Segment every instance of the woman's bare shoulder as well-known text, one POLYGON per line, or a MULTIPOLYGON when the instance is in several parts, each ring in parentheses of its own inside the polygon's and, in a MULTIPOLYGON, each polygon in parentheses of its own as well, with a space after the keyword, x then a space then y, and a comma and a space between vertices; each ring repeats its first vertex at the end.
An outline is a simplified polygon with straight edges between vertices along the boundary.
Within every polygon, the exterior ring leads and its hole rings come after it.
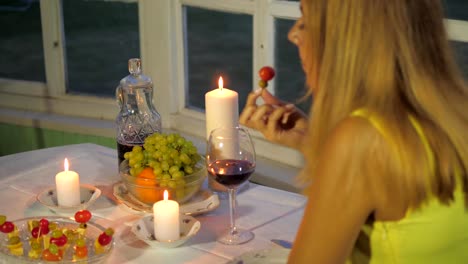
POLYGON ((356 162, 360 159, 366 159, 377 150, 384 150, 379 148, 386 144, 385 140, 377 128, 366 118, 354 116, 350 116, 343 120, 334 128, 333 128, 324 145, 323 150, 324 155, 323 158, 329 160, 329 159, 346 163, 351 161, 356 162))
POLYGON ((315 173, 307 193, 309 199, 305 209, 303 220, 295 243, 306 246, 309 250, 305 251, 293 250, 290 257, 290 262, 295 263, 312 259, 320 263, 342 263, 350 253, 362 226, 368 218, 376 209, 378 204, 370 190, 373 186, 365 179, 369 177, 366 166, 373 161, 368 160, 372 155, 368 151, 374 149, 375 139, 379 134, 366 119, 355 117, 349 117, 338 124, 332 131, 322 147, 314 169, 306 167, 305 173, 315 173))
POLYGON ((359 196, 367 196, 360 198, 374 200, 371 192, 365 190, 377 187, 379 180, 375 178, 375 173, 381 170, 383 164, 388 156, 388 147, 383 137, 370 121, 365 118, 350 116, 340 122, 332 131, 324 144, 318 163, 315 177, 316 181, 327 186, 326 188, 333 188, 341 191, 344 200, 359 193, 359 196))

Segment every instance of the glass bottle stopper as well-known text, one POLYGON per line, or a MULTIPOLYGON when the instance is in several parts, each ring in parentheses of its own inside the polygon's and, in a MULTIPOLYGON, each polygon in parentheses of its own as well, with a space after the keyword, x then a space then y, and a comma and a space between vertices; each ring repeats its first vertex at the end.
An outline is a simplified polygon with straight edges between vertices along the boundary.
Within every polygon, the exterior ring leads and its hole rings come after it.
POLYGON ((137 58, 131 58, 133 59, 129 59, 128 63, 128 67, 129 71, 132 75, 140 75, 141 73, 141 59, 137 58))

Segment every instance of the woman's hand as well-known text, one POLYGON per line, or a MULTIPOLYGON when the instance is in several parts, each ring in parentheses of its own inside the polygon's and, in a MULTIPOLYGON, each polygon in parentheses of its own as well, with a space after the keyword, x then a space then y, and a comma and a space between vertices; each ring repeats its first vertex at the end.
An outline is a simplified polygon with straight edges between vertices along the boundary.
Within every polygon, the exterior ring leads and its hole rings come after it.
POLYGON ((295 149, 300 150, 301 144, 307 128, 307 117, 303 112, 293 105, 284 103, 265 89, 260 89, 251 93, 250 93, 247 99, 246 105, 240 116, 240 124, 253 128, 259 131, 269 140, 295 149), (260 97, 262 97, 265 103, 261 105, 257 105, 256 101, 260 97))

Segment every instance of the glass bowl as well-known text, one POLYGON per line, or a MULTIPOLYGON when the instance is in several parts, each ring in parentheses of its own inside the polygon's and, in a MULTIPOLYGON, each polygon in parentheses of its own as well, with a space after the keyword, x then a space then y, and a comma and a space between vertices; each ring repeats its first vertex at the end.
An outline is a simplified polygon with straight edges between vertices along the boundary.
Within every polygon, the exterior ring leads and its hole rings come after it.
POLYGON ((168 190, 169 194, 169 199, 174 200, 181 204, 182 204, 188 201, 200 190, 207 175, 205 160, 202 158, 196 165, 193 173, 184 176, 185 184, 184 186, 173 188, 160 186, 158 180, 132 176, 129 172, 128 160, 124 160, 121 164, 119 168, 122 181, 125 185, 130 195, 138 201, 146 205, 152 206, 155 202, 165 199, 163 197, 164 190, 168 190))
POLYGON ((13 255, 7 247, 8 243, 8 235, 0 232, 0 263, 80 263, 94 264, 99 263, 105 263, 105 261, 112 251, 114 246, 114 242, 103 248, 104 252, 98 253, 95 251, 94 242, 106 228, 96 223, 88 222, 84 236, 88 250, 88 257, 84 260, 73 260, 74 243, 72 241, 64 251, 63 259, 59 261, 47 261, 40 259, 33 259, 27 256, 31 248, 29 242, 31 238, 31 234, 28 228, 28 223, 33 220, 47 219, 51 223, 56 223, 58 228, 63 228, 76 230, 80 224, 76 222, 73 218, 53 216, 39 216, 37 217, 30 217, 12 221, 18 229, 18 234, 21 240, 23 249, 23 255, 13 255))

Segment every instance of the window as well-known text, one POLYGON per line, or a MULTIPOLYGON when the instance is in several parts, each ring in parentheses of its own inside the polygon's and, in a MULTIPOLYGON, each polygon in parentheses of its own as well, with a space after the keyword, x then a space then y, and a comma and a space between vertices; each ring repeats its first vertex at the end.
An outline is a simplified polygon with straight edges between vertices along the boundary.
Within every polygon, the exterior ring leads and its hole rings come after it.
POLYGON ((304 112, 308 114, 311 104, 310 97, 306 100, 303 99, 307 92, 306 87, 306 82, 305 78, 299 57, 297 47, 287 39, 287 35, 290 29, 294 24, 295 20, 279 19, 275 19, 275 60, 276 69, 278 73, 276 80, 276 87, 278 87, 275 91, 276 95, 283 100, 294 103, 304 112))
POLYGON ((468 42, 455 41, 451 41, 454 51, 455 55, 456 53, 455 59, 456 59, 465 78, 465 80, 468 80, 468 42))
MULTIPOLYGON (((163 126, 181 131, 201 138, 205 138, 204 105, 204 94, 217 86, 216 81, 220 74, 225 78, 227 86, 239 92, 241 110, 248 92, 256 88, 259 79, 257 72, 264 65, 274 66, 277 72, 275 79, 269 83, 268 89, 280 97, 296 103, 307 112, 311 101, 299 101, 305 93, 305 81, 296 48, 286 38, 289 29, 300 15, 299 1, 273 0, 88 0, 72 1, 50 0, 11 0, 0 3, 0 20, 5 26, 1 27, 0 56, 5 59, 0 61, 0 108, 12 108, 105 120, 111 123, 117 115, 118 107, 115 102, 114 91, 120 79, 127 75, 127 60, 132 57, 141 57, 144 73, 152 78, 154 83, 154 102, 163 119, 163 126)), ((464 0, 443 0, 447 10, 447 28, 463 72, 468 78, 468 3, 464 0)), ((269 143, 258 133, 253 131, 259 156, 268 158, 296 166, 302 163, 300 153, 269 143)))
POLYGON ((468 80, 468 2, 463 0, 444 0, 444 4, 446 13, 448 20, 447 25, 448 23, 450 37, 452 40, 451 42, 455 53, 457 61, 466 79, 468 80))
POLYGON ((94 0, 62 1, 66 62, 66 93, 71 94, 84 94, 108 97, 114 97, 116 87, 121 79, 129 74, 127 63, 129 58, 140 57, 139 44, 138 11, 138 5, 136 1, 127 2, 94 0), (82 18, 86 13, 86 19, 82 18))
MULTIPOLYGON (((238 92, 242 95, 248 94, 252 89, 252 80, 253 22, 252 15, 227 13, 188 6, 184 6, 185 13, 184 20, 186 26, 185 35, 186 50, 185 51, 186 65, 188 80, 186 87, 188 100, 185 105, 190 108, 204 109, 204 94, 217 86, 218 77, 222 76, 224 80, 225 86, 238 92)), ((244 108, 246 96, 240 96, 240 109, 244 108)))
POLYGON ((11 79, 32 81, 45 82, 44 58, 42 40, 41 21, 39 3, 35 2, 8 2, 4 5, 0 5, 0 24, 5 25, 0 28, 0 33, 2 37, 2 41, 0 41, 0 56, 2 59, 2 63, 0 63, 0 78, 7 78, 11 79), (5 26, 6 25, 15 25, 13 26, 5 26))
POLYGON ((468 21, 468 2, 463 0, 443 0, 443 2, 446 12, 446 16, 448 19, 463 20, 468 21))

